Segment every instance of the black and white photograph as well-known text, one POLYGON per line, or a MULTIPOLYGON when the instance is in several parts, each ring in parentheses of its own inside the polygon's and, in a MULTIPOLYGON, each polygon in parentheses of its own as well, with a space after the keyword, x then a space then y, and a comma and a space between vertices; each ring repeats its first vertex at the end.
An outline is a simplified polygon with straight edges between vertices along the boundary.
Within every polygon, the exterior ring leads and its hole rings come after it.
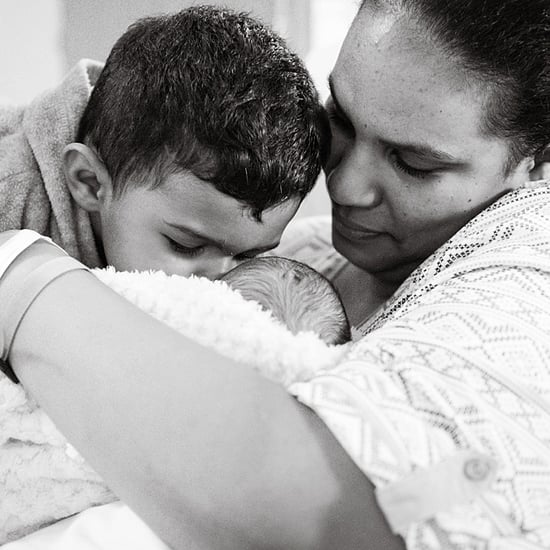
POLYGON ((550 550, 550 0, 0 0, 0 548, 4 550, 550 550))

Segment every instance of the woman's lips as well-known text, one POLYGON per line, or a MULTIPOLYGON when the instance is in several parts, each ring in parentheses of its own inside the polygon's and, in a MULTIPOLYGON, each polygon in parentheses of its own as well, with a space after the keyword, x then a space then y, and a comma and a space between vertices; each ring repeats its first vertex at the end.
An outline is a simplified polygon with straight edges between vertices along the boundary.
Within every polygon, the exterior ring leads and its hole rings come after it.
POLYGON ((372 229, 364 227, 350 220, 345 219, 340 215, 333 213, 333 226, 336 231, 343 236, 353 240, 361 240, 368 239, 382 235, 382 232, 372 230, 372 229))

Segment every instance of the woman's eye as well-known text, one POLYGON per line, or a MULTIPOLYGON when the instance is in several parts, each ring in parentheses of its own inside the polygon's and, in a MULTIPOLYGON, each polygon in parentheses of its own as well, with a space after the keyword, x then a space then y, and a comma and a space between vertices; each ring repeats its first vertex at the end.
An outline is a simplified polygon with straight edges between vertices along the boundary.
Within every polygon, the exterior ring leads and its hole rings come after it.
POLYGON ((166 237, 170 247, 173 251, 179 254, 189 257, 193 257, 197 256, 203 252, 206 246, 202 245, 191 247, 185 246, 170 238, 171 237, 166 237))
POLYGON ((435 169, 431 169, 417 168, 412 166, 404 161, 397 152, 392 152, 391 156, 393 163, 399 170, 412 177, 420 179, 425 179, 436 171, 435 169))

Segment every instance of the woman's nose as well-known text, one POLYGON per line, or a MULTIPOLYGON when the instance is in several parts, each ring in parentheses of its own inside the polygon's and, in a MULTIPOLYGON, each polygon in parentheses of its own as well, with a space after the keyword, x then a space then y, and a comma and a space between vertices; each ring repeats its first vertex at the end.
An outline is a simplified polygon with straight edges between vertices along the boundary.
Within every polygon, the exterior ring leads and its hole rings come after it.
POLYGON ((327 173, 327 186, 330 197, 334 202, 344 206, 354 206, 372 208, 378 205, 382 200, 382 176, 375 163, 366 150, 361 151, 352 146, 343 152, 331 168, 327 173))

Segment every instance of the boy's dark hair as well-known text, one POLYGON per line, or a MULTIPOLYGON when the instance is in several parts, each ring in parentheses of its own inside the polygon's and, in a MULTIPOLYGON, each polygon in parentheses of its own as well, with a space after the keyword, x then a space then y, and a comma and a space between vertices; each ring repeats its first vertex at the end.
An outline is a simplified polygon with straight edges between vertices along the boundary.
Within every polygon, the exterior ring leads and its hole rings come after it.
POLYGON ((402 11, 412 17, 444 51, 469 73, 489 89, 482 127, 487 135, 508 139, 511 145, 511 167, 525 157, 541 154, 550 143, 550 5, 548 0, 364 0, 362 6, 377 9, 389 8, 402 11))
POLYGON ((263 211, 292 197, 303 198, 312 188, 327 154, 330 140, 326 118, 310 76, 300 60, 273 31, 245 14, 208 6, 201 6, 183 10, 175 14, 142 19, 133 24, 115 44, 101 73, 81 120, 77 140, 93 147, 106 166, 114 182, 115 192, 119 197, 130 185, 159 186, 168 174, 180 171, 189 171, 250 208, 259 221, 263 211))
POLYGON ((277 319, 284 323, 291 332, 313 331, 328 344, 336 345, 350 341, 351 337, 350 326, 341 299, 332 283, 320 273, 303 263, 283 257, 268 256, 255 258, 242 263, 221 277, 230 287, 240 292, 245 299, 257 301, 277 319))

